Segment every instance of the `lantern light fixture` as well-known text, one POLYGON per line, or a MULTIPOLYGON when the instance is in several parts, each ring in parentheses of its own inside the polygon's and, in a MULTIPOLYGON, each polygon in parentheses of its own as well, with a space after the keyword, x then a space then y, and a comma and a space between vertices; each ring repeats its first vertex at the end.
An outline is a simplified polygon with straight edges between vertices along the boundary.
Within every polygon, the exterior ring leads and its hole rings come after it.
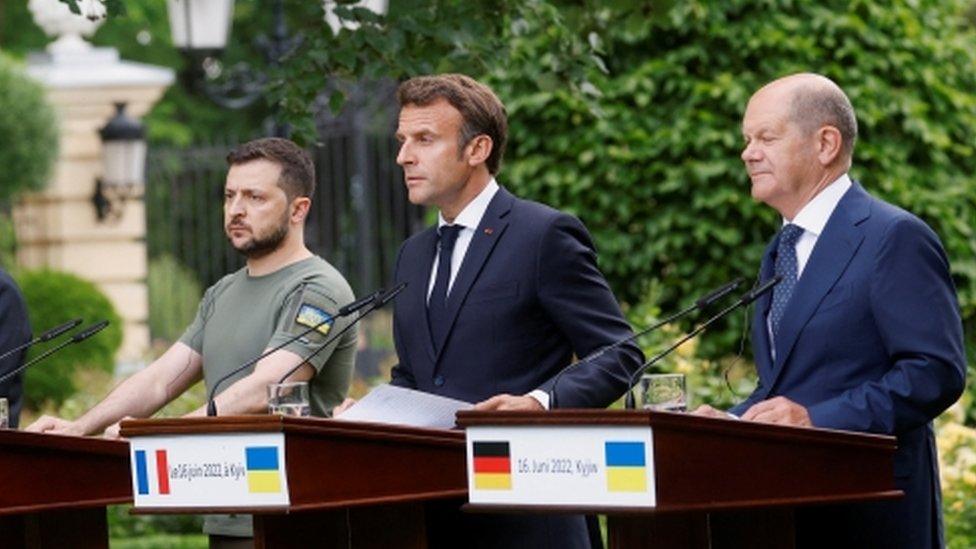
POLYGON ((134 196, 136 192, 144 187, 147 148, 144 127, 140 122, 128 116, 125 111, 126 103, 115 103, 116 112, 104 127, 99 130, 102 142, 103 162, 103 175, 96 180, 95 192, 92 199, 96 212, 97 219, 101 222, 119 220, 124 210, 125 201, 134 196))

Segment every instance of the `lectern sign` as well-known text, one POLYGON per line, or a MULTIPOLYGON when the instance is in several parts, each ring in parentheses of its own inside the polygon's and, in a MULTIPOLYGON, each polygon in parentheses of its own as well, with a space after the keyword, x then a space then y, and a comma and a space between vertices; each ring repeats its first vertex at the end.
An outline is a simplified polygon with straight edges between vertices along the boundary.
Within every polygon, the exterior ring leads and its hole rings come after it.
POLYGON ((467 426, 467 465, 470 502, 478 504, 650 507, 656 506, 653 441, 650 428, 636 426, 496 425, 496 426, 467 426))
POLYGON ((287 481, 284 464, 284 435, 280 433, 234 433, 230 434, 167 435, 134 437, 131 442, 132 481, 136 507, 230 507, 285 506, 289 504, 287 481))

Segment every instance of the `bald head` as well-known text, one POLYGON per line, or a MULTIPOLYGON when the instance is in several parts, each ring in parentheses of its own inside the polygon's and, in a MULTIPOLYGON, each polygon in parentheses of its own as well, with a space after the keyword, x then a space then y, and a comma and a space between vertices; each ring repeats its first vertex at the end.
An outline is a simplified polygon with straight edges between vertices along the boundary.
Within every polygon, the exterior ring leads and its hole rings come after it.
POLYGON ((857 134, 857 123, 854 110, 848 98, 838 85, 828 78, 815 73, 800 73, 787 76, 773 81, 762 88, 755 94, 772 93, 782 96, 790 105, 790 119, 805 133, 811 133, 825 126, 832 126, 839 131, 842 139, 841 148, 841 159, 846 165, 850 165, 857 134))
POLYGON ((845 94, 827 78, 812 74, 797 74, 779 79, 763 87, 751 97, 743 117, 742 131, 746 146, 741 155, 750 176, 752 197, 777 209, 786 219, 791 219, 815 196, 849 169, 857 131, 853 110, 845 94))

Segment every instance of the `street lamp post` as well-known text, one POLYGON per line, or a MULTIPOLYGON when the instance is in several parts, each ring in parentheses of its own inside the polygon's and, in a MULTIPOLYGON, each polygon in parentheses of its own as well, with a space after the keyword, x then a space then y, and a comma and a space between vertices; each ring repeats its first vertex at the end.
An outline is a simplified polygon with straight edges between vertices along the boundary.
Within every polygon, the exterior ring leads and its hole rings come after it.
MULTIPOLYGON (((222 107, 235 110, 250 106, 267 90, 269 74, 244 63, 238 63, 224 70, 218 59, 225 48, 231 25, 234 4, 233 0, 167 0, 173 44, 190 59, 190 69, 184 74, 191 88, 199 90, 210 99, 222 107)), ((283 0, 274 0, 272 6, 272 27, 270 37, 260 36, 255 41, 256 47, 264 56, 271 71, 279 67, 286 56, 299 46, 302 40, 302 35, 290 36, 285 21, 283 0)), ((273 135, 284 137, 288 135, 289 130, 275 109, 272 115, 274 122, 273 135)))

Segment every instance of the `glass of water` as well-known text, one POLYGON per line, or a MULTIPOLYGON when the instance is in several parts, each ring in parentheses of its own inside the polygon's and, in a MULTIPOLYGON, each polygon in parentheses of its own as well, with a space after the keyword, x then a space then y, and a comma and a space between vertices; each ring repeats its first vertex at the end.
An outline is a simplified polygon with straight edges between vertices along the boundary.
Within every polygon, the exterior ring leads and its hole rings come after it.
POLYGON ((268 385, 268 400, 269 414, 275 414, 287 416, 310 416, 309 392, 308 383, 304 381, 298 382, 287 382, 268 385))
POLYGON ((684 374, 676 373, 669 374, 645 374, 641 377, 640 384, 642 396, 642 408, 658 411, 683 412, 687 411, 687 394, 684 374))
POLYGON ((9 406, 7 398, 0 398, 0 429, 7 429, 9 426, 9 406))

